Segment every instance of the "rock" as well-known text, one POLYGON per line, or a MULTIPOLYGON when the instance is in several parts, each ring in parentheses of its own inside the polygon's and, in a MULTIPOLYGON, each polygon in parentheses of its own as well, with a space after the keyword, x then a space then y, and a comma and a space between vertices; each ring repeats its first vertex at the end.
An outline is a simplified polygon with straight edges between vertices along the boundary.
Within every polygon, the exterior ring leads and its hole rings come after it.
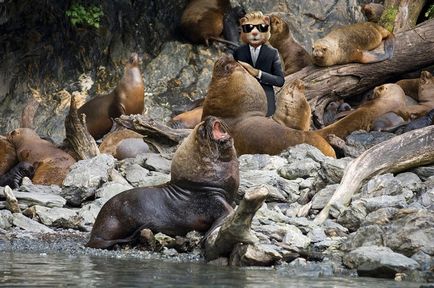
POLYGON ((343 243, 342 250, 347 251, 351 251, 363 246, 384 246, 385 241, 383 240, 384 230, 378 225, 372 225, 366 226, 361 227, 354 233, 349 236, 348 240, 343 243))
POLYGON ((432 267, 434 266, 434 257, 431 256, 427 254, 422 251, 420 251, 410 257, 412 259, 419 263, 421 271, 427 271, 432 267))
POLYGON ((239 162, 240 171, 248 172, 252 170, 276 170, 288 163, 285 159, 279 156, 272 156, 265 154, 246 154, 242 155, 238 158, 239 162))
POLYGON ((113 197, 114 196, 122 192, 133 188, 134 187, 128 184, 127 185, 114 182, 106 182, 108 183, 104 183, 101 187, 97 189, 95 193, 95 197, 99 198, 103 198, 106 201, 113 197))
MULTIPOLYGON (((15 196, 20 204, 25 204, 26 206, 39 205, 49 207, 62 207, 66 204, 66 200, 62 197, 58 195, 50 193, 42 192, 45 191, 51 191, 54 187, 58 188, 58 186, 46 186, 47 189, 42 189, 41 185, 37 185, 40 186, 33 190, 35 192, 27 192, 15 191, 13 192, 15 196)), ((3 197, 3 189, 0 189, 0 196, 3 197)), ((31 188, 30 186, 26 186, 25 189, 31 188)))
POLYGON ((341 215, 337 218, 337 223, 338 223, 347 228, 351 231, 356 231, 364 220, 367 214, 367 212, 365 207, 361 202, 355 203, 354 201, 348 208, 343 211, 341 215))
POLYGON ((365 226, 375 224, 380 225, 384 225, 390 223, 392 219, 394 219, 395 215, 398 213, 399 209, 397 208, 389 207, 385 207, 387 208, 381 208, 372 212, 368 214, 362 224, 363 225, 365 226))
POLYGON ((55 232, 51 229, 19 213, 14 213, 13 216, 13 225, 27 231, 39 233, 51 233, 55 232))
POLYGON ((396 273, 400 273, 419 268, 419 264, 416 261, 401 254, 393 252, 390 248, 375 246, 365 246, 356 249, 344 256, 343 261, 345 265, 352 269, 357 269, 359 276, 366 276, 390 278, 394 278, 396 273))
POLYGON ((83 229, 87 231, 91 231, 91 227, 94 223, 97 216, 103 205, 108 199, 104 198, 101 198, 88 204, 83 205, 83 207, 78 210, 77 215, 81 218, 83 219, 81 229, 83 229))
POLYGON ((381 196, 358 200, 356 201, 361 201, 363 206, 365 206, 367 211, 369 212, 377 210, 381 208, 393 207, 394 208, 403 208, 407 207, 407 203, 405 197, 402 195, 391 196, 387 195, 385 195, 381 196))
POLYGON ((399 181, 402 187, 408 188, 410 190, 414 192, 416 192, 420 191, 422 182, 420 178, 415 173, 407 172, 403 172, 405 173, 400 173, 395 176, 395 179, 399 181))
POLYGON ((352 160, 353 159, 348 157, 337 159, 335 159, 330 157, 326 157, 321 163, 321 170, 320 168, 319 174, 324 181, 331 184, 340 183, 341 180, 345 169, 352 160))
POLYGON ((265 251, 259 246, 247 244, 237 244, 231 254, 229 260, 229 264, 232 266, 269 266, 277 261, 283 257, 275 251, 265 251))
POLYGON ((382 142, 388 140, 396 135, 392 133, 384 132, 372 131, 368 133, 359 131, 355 131, 346 137, 346 143, 349 147, 348 151, 355 152, 354 154, 344 156, 349 156, 355 158, 359 156, 365 151, 375 145, 382 142))
POLYGON ((314 243, 321 242, 326 240, 327 236, 325 233, 323 228, 318 227, 314 227, 307 235, 308 238, 310 238, 312 243, 314 243))
POLYGON ((334 271, 332 263, 328 261, 320 262, 306 261, 306 259, 301 258, 297 258, 286 266, 283 266, 285 270, 285 273, 289 273, 289 275, 297 275, 297 277, 308 277, 312 278, 325 277, 329 277, 334 275, 334 271))
POLYGON ((70 170, 63 183, 63 187, 61 195, 67 200, 68 204, 75 206, 79 206, 85 200, 94 196, 96 191, 101 185, 109 180, 109 176, 115 165, 115 160, 113 156, 106 154, 101 154, 91 159, 83 160, 79 161, 72 165, 70 170))
POLYGON ((425 192, 419 197, 418 202, 419 203, 428 210, 434 210, 434 187, 431 188, 431 189, 425 192))
POLYGON ((284 237, 282 241, 283 243, 289 245, 293 250, 297 251, 301 249, 306 249, 309 245, 312 242, 310 238, 304 235, 303 234, 300 229, 293 225, 291 225, 287 226, 288 230, 284 237))
POLYGON ((329 185, 319 191, 313 196, 312 201, 312 209, 317 210, 323 209, 333 195, 339 184, 332 184, 334 185, 329 185))
POLYGON ((402 188, 403 188, 400 181, 394 177, 392 173, 385 173, 387 174, 377 175, 368 181, 368 182, 361 190, 360 197, 366 198, 387 195, 397 195, 401 194, 402 188))
POLYGON ((13 220, 13 216, 11 212, 8 210, 0 210, 0 229, 8 229, 11 227, 12 227, 13 220))
POLYGON ((47 226, 78 229, 81 227, 83 219, 78 216, 76 211, 70 209, 62 208, 49 208, 38 205, 34 205, 36 215, 38 216, 41 223, 47 226))
POLYGON ((318 170, 322 167, 319 163, 309 158, 306 158, 302 160, 298 160, 291 162, 289 162, 290 164, 285 165, 278 170, 278 174, 284 178, 290 180, 294 180, 298 178, 318 177, 318 170))
POLYGON ((152 171, 160 172, 164 174, 169 174, 171 170, 171 160, 168 160, 167 158, 160 154, 152 153, 148 153, 143 156, 145 156, 144 167, 149 170, 152 171))
POLYGON ((412 173, 413 171, 419 177, 423 180, 426 181, 428 178, 433 176, 434 174, 434 165, 429 165, 431 166, 423 166, 412 169, 412 173))

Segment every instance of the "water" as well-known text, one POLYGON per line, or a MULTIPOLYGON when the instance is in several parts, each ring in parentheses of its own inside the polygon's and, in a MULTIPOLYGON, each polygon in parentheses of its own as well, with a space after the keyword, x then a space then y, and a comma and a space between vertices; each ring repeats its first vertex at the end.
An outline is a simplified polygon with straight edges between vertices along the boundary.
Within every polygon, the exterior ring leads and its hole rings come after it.
POLYGON ((398 282, 390 280, 367 278, 299 278, 279 270, 273 269, 224 267, 197 263, 174 263, 158 260, 125 259, 80 255, 46 254, 28 254, 13 252, 0 252, 0 287, 268 287, 373 287, 377 288, 394 287, 419 287, 418 283, 398 282))

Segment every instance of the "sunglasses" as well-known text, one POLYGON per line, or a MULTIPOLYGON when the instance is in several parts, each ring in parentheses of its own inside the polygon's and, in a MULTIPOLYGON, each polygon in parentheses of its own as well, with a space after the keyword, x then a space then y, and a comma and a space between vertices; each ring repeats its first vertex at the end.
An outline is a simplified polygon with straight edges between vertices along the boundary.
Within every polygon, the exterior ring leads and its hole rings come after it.
POLYGON ((251 24, 241 25, 243 33, 248 33, 250 32, 256 27, 259 32, 267 32, 269 28, 269 25, 263 24, 257 24, 255 25, 251 24))

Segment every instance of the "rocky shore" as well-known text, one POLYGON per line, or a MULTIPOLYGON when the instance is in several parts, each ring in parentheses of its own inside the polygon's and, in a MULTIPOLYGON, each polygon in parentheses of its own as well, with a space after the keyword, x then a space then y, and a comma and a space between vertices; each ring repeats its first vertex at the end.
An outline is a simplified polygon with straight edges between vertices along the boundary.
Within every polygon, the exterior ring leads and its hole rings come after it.
MULTIPOLYGON (((265 204, 260 208, 253 220, 252 231, 259 241, 254 245, 238 245, 229 258, 221 258, 212 262, 219 265, 256 266, 277 266, 309 277, 330 276, 369 276, 421 282, 433 282, 434 242, 434 166, 425 166, 394 175, 390 173, 376 176, 365 183, 358 193, 354 195, 350 206, 336 219, 330 219, 321 225, 314 224, 313 219, 325 205, 337 187, 345 169, 352 157, 337 159, 327 157, 314 147, 304 144, 290 148, 277 156, 261 155, 244 155, 240 157, 240 184, 238 202, 247 189, 264 184, 270 192, 265 204)), ((133 246, 121 247, 113 251, 94 249, 84 247, 95 218, 103 204, 116 194, 133 187, 158 185, 170 180, 171 154, 164 155, 149 153, 120 161, 106 154, 102 154, 92 159, 79 161, 72 167, 62 186, 35 185, 25 178, 21 187, 12 191, 18 201, 21 213, 11 213, 5 200, 4 189, 0 187, 0 251, 66 252, 72 254, 82 254, 163 259, 170 261, 191 261, 204 262, 199 243, 202 235, 192 231, 185 237, 172 238, 162 234, 156 234, 155 239, 133 246)), ((393 134, 356 132, 348 137, 347 144, 355 156, 375 144, 378 139, 386 139, 393 134)))

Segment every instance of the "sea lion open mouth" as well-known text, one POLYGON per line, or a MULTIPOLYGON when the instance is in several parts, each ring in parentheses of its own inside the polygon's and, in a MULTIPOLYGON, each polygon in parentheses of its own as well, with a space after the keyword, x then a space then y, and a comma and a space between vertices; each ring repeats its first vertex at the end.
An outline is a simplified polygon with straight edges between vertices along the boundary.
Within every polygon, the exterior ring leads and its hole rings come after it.
POLYGON ((224 141, 229 140, 230 136, 227 132, 224 124, 218 120, 217 120, 213 123, 212 128, 212 134, 214 138, 214 140, 219 141, 224 141))

